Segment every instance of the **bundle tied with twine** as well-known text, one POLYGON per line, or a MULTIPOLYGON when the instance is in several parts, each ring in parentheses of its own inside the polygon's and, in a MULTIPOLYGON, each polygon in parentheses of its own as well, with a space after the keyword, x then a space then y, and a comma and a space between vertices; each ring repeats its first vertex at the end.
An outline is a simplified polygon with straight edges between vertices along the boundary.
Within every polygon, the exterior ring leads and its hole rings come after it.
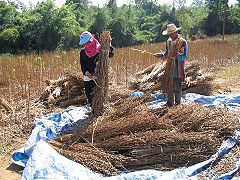
POLYGON ((182 45, 182 41, 180 37, 179 37, 175 40, 177 41, 173 41, 172 46, 172 48, 170 52, 168 53, 166 66, 162 81, 162 86, 161 86, 163 93, 169 94, 172 93, 173 89, 172 90, 173 85, 173 81, 174 77, 173 78, 174 72, 175 60, 177 56, 182 45))
POLYGON ((93 113, 94 117, 98 117, 98 116, 102 115, 104 108, 103 104, 108 95, 108 86, 109 82, 108 77, 108 68, 109 48, 111 40, 110 32, 108 31, 104 31, 100 36, 100 42, 101 46, 100 59, 96 67, 96 73, 97 79, 96 81, 97 85, 93 93, 94 93, 93 100, 93 104, 92 109, 93 107, 93 113))

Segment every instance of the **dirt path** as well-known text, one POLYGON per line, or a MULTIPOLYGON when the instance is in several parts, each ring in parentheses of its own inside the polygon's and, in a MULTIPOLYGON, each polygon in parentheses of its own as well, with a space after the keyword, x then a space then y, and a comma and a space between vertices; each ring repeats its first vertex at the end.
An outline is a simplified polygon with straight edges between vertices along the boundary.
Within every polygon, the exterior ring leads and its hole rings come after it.
POLYGON ((23 168, 12 163, 10 157, 10 155, 6 156, 0 155, 0 180, 19 180, 21 179, 21 175, 23 168))

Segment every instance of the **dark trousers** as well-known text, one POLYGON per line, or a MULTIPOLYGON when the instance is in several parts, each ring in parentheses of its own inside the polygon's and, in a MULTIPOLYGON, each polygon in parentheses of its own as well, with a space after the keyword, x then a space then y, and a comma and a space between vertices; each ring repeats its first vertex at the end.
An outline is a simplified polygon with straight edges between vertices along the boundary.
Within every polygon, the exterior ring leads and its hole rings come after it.
POLYGON ((181 103, 182 89, 182 80, 177 78, 174 78, 173 87, 172 86, 173 90, 173 93, 168 94, 167 97, 168 98, 167 103, 168 106, 172 106, 174 105, 174 101, 175 101, 175 105, 179 105, 181 103))
POLYGON ((85 91, 86 97, 87 95, 88 102, 90 105, 91 106, 92 106, 93 96, 93 92, 96 86, 95 82, 92 80, 90 81, 84 81, 85 91))

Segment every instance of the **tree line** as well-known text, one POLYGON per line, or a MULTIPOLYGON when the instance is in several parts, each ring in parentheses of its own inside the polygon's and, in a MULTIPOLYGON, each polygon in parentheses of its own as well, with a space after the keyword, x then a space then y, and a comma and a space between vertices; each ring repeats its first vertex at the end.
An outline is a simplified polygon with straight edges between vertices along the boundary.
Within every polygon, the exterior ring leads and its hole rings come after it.
POLYGON ((54 3, 54 0, 47 0, 34 6, 27 7, 18 1, 0 1, 0 53, 9 53, 14 54, 30 52, 52 51, 57 49, 62 50, 67 50, 78 47, 79 36, 81 32, 88 30, 96 35, 105 30, 110 30, 113 38, 112 44, 116 47, 121 47, 139 44, 150 43, 155 43, 165 41, 166 37, 162 36, 161 32, 166 28, 166 24, 170 23, 174 23, 178 26, 182 27, 181 34, 186 38, 190 38, 199 37, 203 35, 211 36, 223 33, 223 22, 225 22, 225 29, 224 33, 229 34, 240 33, 240 0, 234 5, 229 5, 227 0, 194 0, 190 7, 186 7, 186 0, 174 0, 173 5, 159 5, 156 0, 134 0, 129 4, 118 7, 116 0, 110 0, 102 7, 93 6, 88 0, 67 0, 65 4, 58 8, 54 3))

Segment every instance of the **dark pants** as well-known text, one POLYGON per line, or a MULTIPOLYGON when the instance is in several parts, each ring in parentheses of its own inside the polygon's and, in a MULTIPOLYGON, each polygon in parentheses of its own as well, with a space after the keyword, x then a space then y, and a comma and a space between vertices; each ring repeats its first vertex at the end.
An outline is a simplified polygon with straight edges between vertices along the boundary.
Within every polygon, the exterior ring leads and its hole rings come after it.
POLYGON ((92 106, 93 94, 93 92, 96 86, 95 82, 92 80, 90 81, 84 81, 85 91, 86 97, 87 95, 88 102, 90 105, 91 106, 92 106))
POLYGON ((168 94, 167 97, 168 97, 167 104, 168 106, 172 106, 174 105, 174 101, 175 101, 175 105, 179 105, 181 103, 182 89, 182 80, 177 78, 174 78, 173 87, 172 86, 173 90, 173 93, 168 94))

